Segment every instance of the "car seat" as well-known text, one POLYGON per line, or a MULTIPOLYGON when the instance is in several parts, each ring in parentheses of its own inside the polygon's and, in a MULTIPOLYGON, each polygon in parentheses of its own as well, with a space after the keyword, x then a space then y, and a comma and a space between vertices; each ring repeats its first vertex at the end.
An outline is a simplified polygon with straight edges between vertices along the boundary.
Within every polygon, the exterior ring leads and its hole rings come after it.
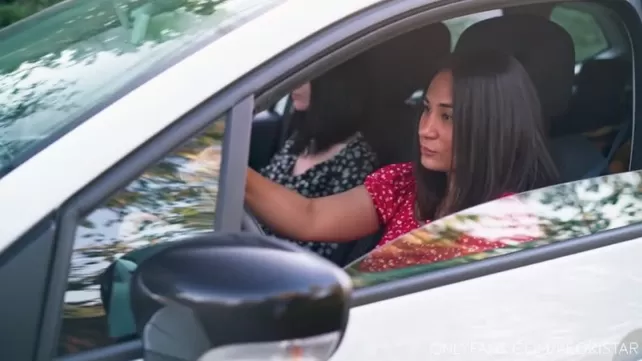
POLYGON ((632 125, 632 93, 627 90, 632 74, 632 63, 628 60, 620 58, 611 59, 591 59, 583 64, 577 78, 575 90, 566 119, 555 124, 551 131, 553 135, 560 137, 567 137, 574 134, 583 134, 605 158, 598 165, 592 164, 593 170, 584 176, 591 177, 599 176, 609 171, 615 172, 624 171, 628 168, 629 154, 626 150, 626 141, 630 138, 632 125))
POLYGON ((415 91, 425 89, 438 67, 438 63, 451 52, 451 39, 449 29, 442 23, 424 26, 388 40, 362 54, 369 77, 368 85, 370 100, 369 123, 363 135, 371 143, 378 155, 382 165, 411 161, 414 157, 414 144, 417 137, 417 109, 405 103, 415 91))
MULTIPOLYGON (((545 129, 549 132, 557 127, 559 123, 565 122, 573 87, 574 77, 575 55, 572 39, 565 29, 559 25, 543 17, 529 14, 512 14, 484 20, 472 25, 463 32, 456 47, 455 51, 495 48, 508 52, 520 61, 531 77, 540 99, 545 129)), ((569 134, 565 136, 550 139, 550 149, 551 155, 557 166, 562 181, 581 179, 605 158, 594 145, 583 134, 569 134)))
POLYGON ((547 122, 561 115, 566 111, 571 96, 574 76, 575 54, 572 39, 568 33, 559 25, 543 17, 527 14, 514 14, 483 20, 470 26, 462 33, 454 51, 465 51, 489 49, 496 49, 510 53, 521 63, 529 74, 538 93, 542 107, 543 116, 547 122))

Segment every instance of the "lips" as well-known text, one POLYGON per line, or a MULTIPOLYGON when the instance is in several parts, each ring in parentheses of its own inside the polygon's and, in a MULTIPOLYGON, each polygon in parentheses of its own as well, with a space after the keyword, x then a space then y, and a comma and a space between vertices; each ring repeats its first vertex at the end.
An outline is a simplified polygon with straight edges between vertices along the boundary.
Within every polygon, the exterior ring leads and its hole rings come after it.
POLYGON ((420 150, 422 155, 429 156, 433 156, 437 154, 437 152, 427 147, 421 146, 420 150))

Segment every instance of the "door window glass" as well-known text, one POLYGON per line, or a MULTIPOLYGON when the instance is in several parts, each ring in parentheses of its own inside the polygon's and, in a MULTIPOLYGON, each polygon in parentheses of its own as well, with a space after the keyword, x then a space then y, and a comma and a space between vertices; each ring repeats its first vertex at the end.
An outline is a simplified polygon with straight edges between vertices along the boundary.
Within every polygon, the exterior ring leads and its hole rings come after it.
POLYGON ((137 263, 154 252, 161 249, 163 245, 184 235, 213 230, 225 120, 218 120, 202 134, 192 139, 177 150, 149 168, 141 175, 88 214, 81 222, 76 232, 67 289, 65 296, 63 322, 60 340, 59 354, 67 354, 112 344, 131 337, 134 329, 129 304, 128 280, 137 263))
POLYGON ((563 27, 570 35, 573 41, 575 49, 576 62, 580 62, 590 58, 609 48, 609 44, 599 24, 593 15, 587 12, 582 11, 561 6, 556 6, 553 10, 551 16, 551 20, 563 27))
POLYGON ((358 288, 380 284, 524 250, 544 246, 642 222, 642 171, 613 175, 557 185, 503 198, 465 210, 426 225, 378 248, 345 268, 353 280, 354 285, 358 288), (447 260, 434 261, 435 253, 451 255, 447 260))

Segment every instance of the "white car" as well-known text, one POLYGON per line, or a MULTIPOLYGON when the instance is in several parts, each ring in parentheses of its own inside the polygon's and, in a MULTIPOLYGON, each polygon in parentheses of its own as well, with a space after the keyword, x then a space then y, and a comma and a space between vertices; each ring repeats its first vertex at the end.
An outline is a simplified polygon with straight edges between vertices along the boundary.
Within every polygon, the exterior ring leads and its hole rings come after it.
POLYGON ((642 135, 639 82, 642 69, 642 4, 639 0, 577 1, 519 0, 67 0, 0 31, 0 336, 2 360, 148 361, 239 360, 369 360, 376 361, 473 360, 642 361, 642 148, 634 141, 642 135), (372 140, 387 163, 405 159, 414 131, 405 105, 425 85, 429 64, 458 47, 499 47, 513 53, 531 74, 550 122, 551 150, 566 183, 489 202, 433 222, 375 250, 377 234, 345 246, 340 260, 327 261, 288 243, 266 237, 243 205, 246 167, 261 168, 286 139, 292 106, 287 94, 298 85, 359 54, 369 58, 371 82, 363 91, 377 91, 388 118, 374 119, 369 126, 387 130, 386 137, 372 140), (421 257, 435 247, 459 247, 462 236, 501 242, 495 249, 428 265, 421 257))

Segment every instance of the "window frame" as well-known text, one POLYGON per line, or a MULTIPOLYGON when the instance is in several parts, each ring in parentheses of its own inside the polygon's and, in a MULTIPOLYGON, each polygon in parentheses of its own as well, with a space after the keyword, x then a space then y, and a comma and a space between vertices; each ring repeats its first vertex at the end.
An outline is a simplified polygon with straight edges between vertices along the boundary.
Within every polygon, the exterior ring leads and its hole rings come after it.
MULTIPOLYGON (((633 240, 642 236, 642 223, 572 239, 542 248, 529 249, 499 257, 494 257, 481 261, 411 277, 365 288, 357 289, 353 294, 351 307, 358 307, 440 287, 493 274, 591 250, 633 240)), ((622 24, 619 34, 626 33, 633 33, 642 34, 642 13, 629 1, 608 2, 599 0, 592 3, 583 3, 578 1, 560 3, 565 6, 581 7, 585 11, 584 6, 594 9, 598 6, 603 9, 612 11, 618 18, 618 22, 609 21, 610 24, 622 24)), ((636 136, 642 137, 642 127, 634 125, 642 123, 642 112, 634 111, 633 121, 634 128, 631 163, 628 169, 642 169, 642 147, 635 148, 636 136), (637 157, 636 164, 633 157, 637 157)), ((642 52, 642 36, 629 37, 630 43, 623 42, 619 43, 628 51, 642 52)), ((634 57, 633 62, 634 69, 642 69, 642 62, 640 57, 634 57)), ((642 84, 642 72, 636 71, 634 77, 634 84, 642 84)), ((634 101, 634 110, 639 108, 642 104, 642 96, 635 96, 634 101)), ((605 22, 603 16, 596 16, 592 13, 595 18, 605 22)), ((607 16, 603 10, 600 14, 607 16)), ((556 1, 540 1, 543 3, 556 1)))
MULTIPOLYGON (((633 240, 642 236, 642 223, 572 239, 542 248, 529 249, 464 265, 445 269, 355 290, 352 299, 351 307, 358 307, 432 289, 526 266, 595 249, 633 240)), ((642 34, 642 12, 632 4, 632 0, 622 1, 602 1, 582 2, 577 1, 564 2, 552 1, 542 1, 538 3, 556 3, 574 8, 578 7, 585 11, 585 7, 590 7, 593 11, 597 8, 611 11, 619 21, 608 20, 610 24, 621 24, 618 34, 627 34, 627 39, 631 42, 620 42, 625 51, 642 52, 642 36, 630 37, 630 33, 642 34)), ((630 169, 642 169, 642 147, 635 148, 635 136, 642 137, 642 127, 635 124, 642 124, 642 112, 635 111, 642 105, 642 96, 634 96, 634 127, 630 169)), ((634 69, 642 69, 642 57, 634 57, 633 63, 634 69)), ((634 86, 642 83, 642 71, 636 71, 634 77, 634 86)), ((605 22, 604 17, 593 14, 595 18, 605 22)), ((603 10, 600 14, 608 16, 603 10)))
MULTIPOLYGON (((292 47, 228 88, 210 99, 164 130, 83 190, 61 207, 60 212, 54 259, 49 276, 50 281, 43 302, 42 320, 34 360, 49 361, 55 353, 61 320, 60 313, 63 304, 76 224, 94 206, 136 177, 147 167, 160 159, 183 142, 203 130, 213 119, 212 114, 219 114, 257 94, 255 101, 257 106, 274 103, 303 80, 320 74, 354 54, 390 37, 395 36, 419 25, 468 14, 507 6, 512 1, 504 0, 482 0, 471 2, 427 3, 423 0, 403 0, 396 2, 382 2, 341 21, 292 47)), ((137 340, 77 354, 61 357, 56 360, 129 360, 142 357, 141 340, 137 340)), ((371 290, 367 296, 361 292, 355 292, 353 307, 395 297, 411 291, 407 285, 391 282, 386 292, 371 290)), ((631 10, 629 3, 623 0, 604 5, 623 10, 622 18, 634 23, 634 27, 642 28, 639 13, 623 14, 631 10)), ((484 269, 477 267, 464 274, 468 279, 484 275, 484 269)), ((493 261, 485 263, 487 273, 499 272, 493 261)), ((458 282, 462 279, 449 278, 440 273, 442 283, 458 282)), ((431 288, 428 281, 413 284, 423 290, 431 288)), ((521 266, 517 260, 503 266, 507 269, 521 266)), ((251 124, 253 118, 251 113, 240 121, 251 124)), ((642 50, 642 36, 634 44, 637 50, 642 50)), ((529 0, 524 3, 555 2, 548 0, 529 0)), ((636 66, 642 66, 642 59, 636 59, 636 66)), ((642 99, 636 99, 636 105, 642 105, 642 99)), ((237 187, 239 182, 229 182, 237 187)), ((237 114, 246 114, 240 109, 237 114)))

